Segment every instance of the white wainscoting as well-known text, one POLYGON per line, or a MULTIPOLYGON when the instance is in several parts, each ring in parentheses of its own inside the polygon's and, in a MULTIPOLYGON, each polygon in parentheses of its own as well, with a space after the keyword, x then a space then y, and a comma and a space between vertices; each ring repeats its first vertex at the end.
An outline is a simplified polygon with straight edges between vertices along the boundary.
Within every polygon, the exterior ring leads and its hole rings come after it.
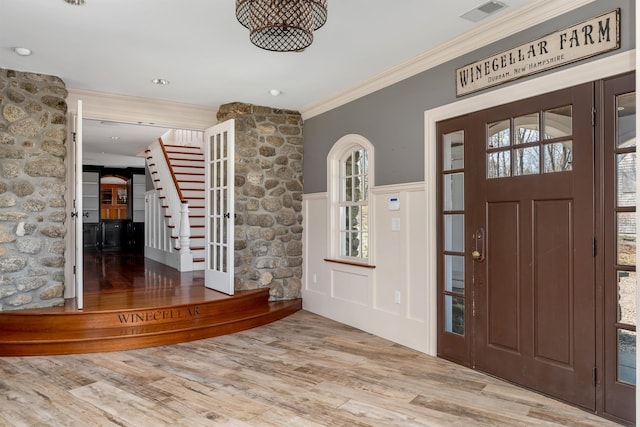
POLYGON ((432 318, 430 310, 435 310, 435 303, 428 293, 426 278, 426 265, 425 184, 417 183, 377 187, 372 190, 372 263, 375 269, 324 261, 329 258, 328 225, 328 195, 324 193, 307 194, 303 196, 304 210, 304 270, 302 296, 304 309, 363 330, 414 349, 433 355, 431 331, 436 329, 427 323, 432 318), (390 197, 397 197, 400 202, 400 210, 390 210, 388 204, 390 197), (392 221, 399 225, 398 231, 392 230, 392 221))

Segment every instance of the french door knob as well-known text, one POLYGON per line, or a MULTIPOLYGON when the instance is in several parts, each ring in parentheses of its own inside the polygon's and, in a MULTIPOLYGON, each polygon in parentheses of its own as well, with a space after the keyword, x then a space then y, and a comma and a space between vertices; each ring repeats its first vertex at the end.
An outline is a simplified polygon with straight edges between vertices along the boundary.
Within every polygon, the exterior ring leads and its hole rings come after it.
POLYGON ((481 253, 479 251, 475 250, 472 252, 472 256, 474 260, 480 260, 482 257, 481 253))

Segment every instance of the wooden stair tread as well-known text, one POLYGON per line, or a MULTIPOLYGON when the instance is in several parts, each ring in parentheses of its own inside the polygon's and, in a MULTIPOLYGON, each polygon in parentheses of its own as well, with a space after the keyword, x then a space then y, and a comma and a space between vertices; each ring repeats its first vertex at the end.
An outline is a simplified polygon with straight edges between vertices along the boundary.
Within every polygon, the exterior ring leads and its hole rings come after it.
POLYGON ((200 147, 194 146, 189 146, 170 144, 164 144, 165 147, 178 148, 191 149, 200 150, 200 147))

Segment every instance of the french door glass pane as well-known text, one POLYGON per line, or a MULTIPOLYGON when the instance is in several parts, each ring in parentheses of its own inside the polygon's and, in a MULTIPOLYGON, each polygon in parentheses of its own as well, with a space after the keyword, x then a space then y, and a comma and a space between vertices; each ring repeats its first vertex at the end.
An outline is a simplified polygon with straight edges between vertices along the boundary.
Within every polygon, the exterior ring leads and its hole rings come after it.
POLYGON ((460 335, 464 335, 465 331, 465 324, 464 320, 465 308, 465 302, 464 298, 445 295, 445 331, 460 335))
POLYGON ((633 331, 618 329, 618 336, 617 344, 618 350, 618 381, 633 385, 636 385, 636 333, 633 331))
POLYGON ((443 136, 443 169, 444 171, 464 168, 464 131, 458 131, 456 132, 450 133, 443 136))
POLYGON ((464 274, 464 256, 452 255, 445 255, 445 291, 459 293, 463 294, 465 289, 464 274))
POLYGON ((546 173, 568 171, 572 170, 572 141, 564 141, 564 142, 545 144, 543 149, 544 163, 544 172, 546 173))
POLYGON ((572 135, 572 105, 561 107, 548 110, 543 113, 544 123, 544 139, 553 139, 572 135))
POLYGON ((445 251, 460 252, 464 252, 464 214, 449 214, 444 216, 444 243, 445 251))
POLYGON ((636 120, 635 101, 635 92, 618 96, 617 99, 617 147, 622 148, 635 147, 636 143, 635 139, 636 135, 636 129, 635 124, 636 120))
POLYGON ((455 210, 464 210, 464 173, 457 173, 445 175, 443 180, 444 184, 443 194, 444 210, 448 211, 455 210))
POLYGON ((616 157, 617 194, 617 207, 628 207, 635 206, 636 202, 636 152, 619 154, 616 157))
POLYGON ((534 113, 514 118, 514 126, 515 132, 514 137, 514 144, 525 144, 540 141, 539 122, 539 113, 534 113))
POLYGON ((636 262, 636 216, 635 212, 619 212, 617 215, 617 261, 618 265, 635 266, 636 262))
POLYGON ((617 289, 618 295, 617 299, 618 303, 618 311, 617 322, 635 326, 636 324, 636 273, 628 271, 617 271, 618 283, 617 289))

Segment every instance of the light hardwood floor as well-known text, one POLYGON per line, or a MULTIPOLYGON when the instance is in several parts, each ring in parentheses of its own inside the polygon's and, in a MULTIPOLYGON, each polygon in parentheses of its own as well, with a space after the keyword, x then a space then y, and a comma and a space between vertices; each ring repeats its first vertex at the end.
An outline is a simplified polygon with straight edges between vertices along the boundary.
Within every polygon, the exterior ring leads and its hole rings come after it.
POLYGON ((616 425, 591 414, 449 362, 431 357, 303 310, 275 323, 235 334, 175 345, 118 352, 48 357, 0 357, 0 426, 19 426, 360 426, 526 426, 549 425, 592 426, 616 425))

